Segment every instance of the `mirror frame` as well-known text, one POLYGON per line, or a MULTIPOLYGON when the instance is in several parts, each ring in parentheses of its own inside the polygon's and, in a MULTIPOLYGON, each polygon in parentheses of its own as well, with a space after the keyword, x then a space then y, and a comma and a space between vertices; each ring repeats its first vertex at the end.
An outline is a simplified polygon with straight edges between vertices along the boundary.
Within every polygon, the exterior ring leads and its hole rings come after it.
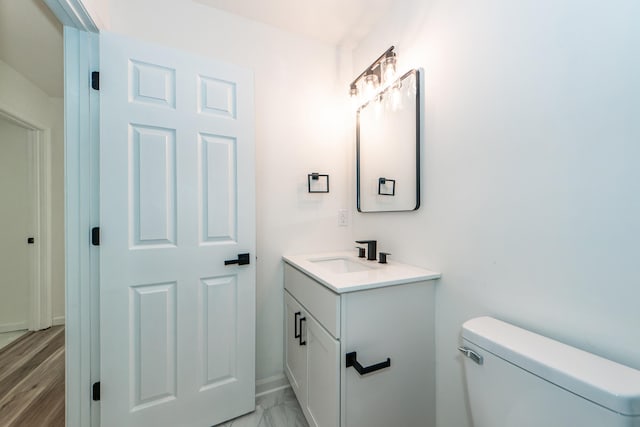
MULTIPOLYGON (((416 85, 415 103, 416 125, 416 159, 415 163, 416 171, 416 205, 411 209, 387 210, 371 210, 363 211, 361 207, 361 181, 360 177, 361 173, 360 150, 361 150, 360 131, 360 116, 361 110, 374 101, 372 100, 368 101, 358 108, 356 119, 356 177, 357 199, 357 211, 361 213, 390 212, 408 212, 418 210, 421 202, 420 198, 421 188, 420 176, 421 136, 421 73, 419 69, 411 69, 395 81, 402 81, 414 73, 416 85)), ((391 90, 393 83, 379 93, 377 96, 391 90)))

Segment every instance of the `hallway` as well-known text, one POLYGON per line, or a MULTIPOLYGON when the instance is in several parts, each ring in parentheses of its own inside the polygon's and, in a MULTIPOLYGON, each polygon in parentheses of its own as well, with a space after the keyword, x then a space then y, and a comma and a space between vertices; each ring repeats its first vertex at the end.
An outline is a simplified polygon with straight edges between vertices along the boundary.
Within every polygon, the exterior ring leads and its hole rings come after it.
POLYGON ((55 427, 65 427, 65 387, 64 326, 56 326, 45 330, 27 333, 0 350, 0 427, 32 426, 55 427))

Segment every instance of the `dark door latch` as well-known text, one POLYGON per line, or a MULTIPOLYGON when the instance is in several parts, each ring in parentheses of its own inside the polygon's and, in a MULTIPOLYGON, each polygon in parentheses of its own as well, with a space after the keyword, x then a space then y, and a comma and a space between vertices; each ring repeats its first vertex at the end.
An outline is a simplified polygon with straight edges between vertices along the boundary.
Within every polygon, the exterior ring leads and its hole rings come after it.
POLYGON ((229 265, 233 264, 244 265, 250 264, 250 254, 248 253, 244 253, 242 254, 238 254, 238 258, 233 260, 226 260, 224 261, 224 265, 229 265))

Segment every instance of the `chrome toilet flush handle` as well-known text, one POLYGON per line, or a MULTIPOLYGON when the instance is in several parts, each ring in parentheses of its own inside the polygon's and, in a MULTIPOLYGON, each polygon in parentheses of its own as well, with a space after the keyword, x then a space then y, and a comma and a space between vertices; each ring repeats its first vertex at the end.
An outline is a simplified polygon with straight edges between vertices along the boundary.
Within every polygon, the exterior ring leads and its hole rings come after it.
POLYGON ((470 359, 474 362, 479 365, 483 365, 483 357, 479 354, 473 350, 467 347, 461 347, 458 347, 458 350, 463 353, 466 357, 470 359))

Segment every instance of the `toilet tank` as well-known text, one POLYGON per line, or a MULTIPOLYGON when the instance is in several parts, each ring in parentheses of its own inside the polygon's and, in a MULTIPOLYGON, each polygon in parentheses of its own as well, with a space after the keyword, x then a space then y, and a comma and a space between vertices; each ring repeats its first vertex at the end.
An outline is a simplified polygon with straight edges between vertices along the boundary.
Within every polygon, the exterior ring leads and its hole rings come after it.
POLYGON ((490 317, 480 317, 464 322, 462 331, 464 370, 470 406, 474 427, 640 427, 640 371, 625 366, 534 333, 490 317))

